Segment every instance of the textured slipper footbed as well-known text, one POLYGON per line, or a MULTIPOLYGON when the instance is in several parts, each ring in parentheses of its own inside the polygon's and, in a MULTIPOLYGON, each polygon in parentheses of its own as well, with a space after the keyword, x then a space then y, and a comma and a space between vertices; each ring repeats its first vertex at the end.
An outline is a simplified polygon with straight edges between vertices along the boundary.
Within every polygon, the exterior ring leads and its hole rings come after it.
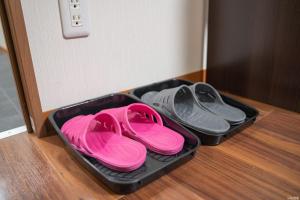
POLYGON ((199 104, 199 105, 203 107, 207 110, 221 117, 226 120, 231 124, 234 125, 242 123, 246 118, 246 114, 242 111, 239 109, 229 105, 225 103, 216 89, 210 85, 206 83, 204 83, 198 82, 200 83, 196 83, 193 85, 189 87, 192 91, 196 100, 199 104))
POLYGON ((207 131, 213 134, 220 134, 225 132, 229 130, 230 126, 222 117, 217 116, 206 110, 197 103, 190 88, 184 85, 179 87, 168 89, 163 90, 159 92, 149 92, 143 95, 142 98, 143 101, 152 105, 156 107, 161 111, 167 115, 175 119, 180 121, 184 124, 195 129, 199 129, 205 131, 207 131))

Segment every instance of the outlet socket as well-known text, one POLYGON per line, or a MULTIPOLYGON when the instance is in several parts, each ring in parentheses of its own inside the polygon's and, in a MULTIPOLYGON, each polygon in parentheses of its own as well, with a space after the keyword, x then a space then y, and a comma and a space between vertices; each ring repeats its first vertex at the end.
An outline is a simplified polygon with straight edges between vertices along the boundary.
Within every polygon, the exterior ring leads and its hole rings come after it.
POLYGON ((61 17, 62 30, 64 38, 67 39, 83 37, 87 37, 90 33, 90 29, 88 7, 88 0, 59 0, 60 15, 61 17))

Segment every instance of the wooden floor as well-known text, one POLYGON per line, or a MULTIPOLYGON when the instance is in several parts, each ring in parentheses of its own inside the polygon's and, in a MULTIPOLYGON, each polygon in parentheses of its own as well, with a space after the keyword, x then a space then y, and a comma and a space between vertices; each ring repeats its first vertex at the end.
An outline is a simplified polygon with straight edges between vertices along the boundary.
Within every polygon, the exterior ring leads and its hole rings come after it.
POLYGON ((132 194, 124 196, 114 194, 78 164, 65 150, 62 143, 57 136, 53 136, 41 139, 29 134, 23 134, 0 140, 0 199, 124 199, 235 199, 299 199, 300 193, 300 115, 284 110, 250 100, 238 98, 244 102, 255 107, 261 112, 255 124, 218 146, 212 147, 200 147, 194 159, 189 162, 132 194))

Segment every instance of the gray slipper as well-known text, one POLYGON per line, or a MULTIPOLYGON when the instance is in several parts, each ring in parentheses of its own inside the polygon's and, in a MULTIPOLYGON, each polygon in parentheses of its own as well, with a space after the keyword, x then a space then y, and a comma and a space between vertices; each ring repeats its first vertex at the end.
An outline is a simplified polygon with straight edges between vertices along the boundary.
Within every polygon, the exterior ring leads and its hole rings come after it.
POLYGON ((197 104, 192 92, 188 86, 184 85, 182 86, 170 89, 166 89, 159 92, 149 92, 143 95, 141 99, 145 102, 154 106, 162 112, 167 115, 174 119, 178 120, 187 126, 196 129, 216 134, 226 132, 230 127, 229 123, 222 118, 213 114, 197 104))
POLYGON ((230 123, 234 125, 242 123, 246 118, 246 116, 244 112, 239 109, 229 105, 225 103, 220 95, 216 89, 210 85, 206 83, 198 82, 189 87, 192 91, 196 100, 199 104, 200 105, 209 111, 221 117, 230 123))

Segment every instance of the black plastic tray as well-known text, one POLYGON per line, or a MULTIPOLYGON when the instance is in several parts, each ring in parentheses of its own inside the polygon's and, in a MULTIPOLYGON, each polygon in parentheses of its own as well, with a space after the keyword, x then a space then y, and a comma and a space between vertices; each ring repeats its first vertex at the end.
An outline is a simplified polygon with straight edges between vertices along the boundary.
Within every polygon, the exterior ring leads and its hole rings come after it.
POLYGON ((138 169, 128 173, 115 171, 108 168, 102 165, 93 158, 87 156, 74 149, 63 135, 60 129, 66 121, 78 115, 94 114, 104 109, 124 106, 140 101, 126 94, 113 94, 102 97, 61 108, 54 112, 48 117, 58 135, 63 141, 67 147, 67 150, 90 172, 103 182, 116 193, 124 194, 132 192, 165 174, 169 171, 189 160, 193 157, 200 142, 196 136, 182 126, 171 119, 160 113, 164 123, 164 125, 183 135, 185 139, 183 150, 175 156, 165 156, 149 151, 147 153, 147 158, 145 164, 138 169))
MULTIPOLYGON (((259 113, 256 109, 242 103, 231 98, 221 94, 221 96, 226 103, 233 106, 238 108, 245 112, 246 116, 246 119, 242 124, 231 126, 229 130, 223 134, 220 134, 216 135, 203 131, 186 126, 185 127, 187 128, 197 135, 200 139, 202 144, 205 145, 217 145, 219 144, 226 139, 238 132, 239 132, 244 129, 255 121, 257 116, 259 113)), ((160 91, 165 89, 177 87, 181 85, 192 85, 193 83, 188 81, 176 79, 171 79, 169 80, 160 82, 145 86, 129 91, 129 95, 130 94, 134 96, 138 99, 141 99, 142 95, 150 91, 160 91)), ((180 124, 182 122, 176 121, 180 124)))

